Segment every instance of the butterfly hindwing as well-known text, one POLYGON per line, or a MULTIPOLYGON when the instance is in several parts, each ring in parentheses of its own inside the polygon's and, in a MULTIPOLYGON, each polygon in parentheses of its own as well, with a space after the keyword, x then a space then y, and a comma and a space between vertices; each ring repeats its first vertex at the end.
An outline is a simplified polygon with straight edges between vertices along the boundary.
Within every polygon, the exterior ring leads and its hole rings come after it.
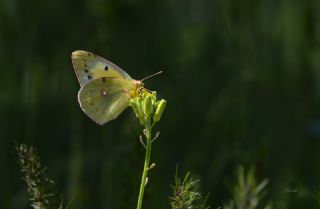
POLYGON ((81 87, 94 80, 98 78, 104 77, 108 77, 121 78, 127 80, 132 80, 132 79, 126 72, 116 65, 111 62, 92 53, 85 51, 79 50, 72 52, 72 62, 78 79, 81 87))
POLYGON ((78 94, 78 98, 80 105, 82 109, 90 118, 96 122, 101 125, 106 123, 111 120, 115 119, 129 104, 129 97, 127 93, 132 87, 132 82, 118 78, 113 78, 103 77, 94 80, 88 83, 81 88, 78 94))

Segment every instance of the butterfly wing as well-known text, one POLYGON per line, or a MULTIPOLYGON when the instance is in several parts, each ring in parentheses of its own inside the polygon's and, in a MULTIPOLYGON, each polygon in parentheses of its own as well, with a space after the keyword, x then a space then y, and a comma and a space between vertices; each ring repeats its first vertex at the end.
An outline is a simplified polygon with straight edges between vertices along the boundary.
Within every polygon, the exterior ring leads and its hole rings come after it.
POLYGON ((88 83, 81 88, 78 94, 78 100, 82 109, 87 115, 90 118, 97 123, 101 125, 105 124, 109 121, 114 119, 119 116, 122 111, 128 107, 130 99, 130 97, 127 92, 129 92, 134 86, 133 82, 118 78, 103 77, 94 80, 88 83))
POLYGON ((72 56, 72 61, 75 71, 76 74, 81 87, 85 85, 89 82, 98 78, 105 77, 121 78, 127 80, 132 80, 132 79, 126 72, 116 65, 111 62, 92 53, 86 51, 78 50, 72 53, 71 58, 72 56))

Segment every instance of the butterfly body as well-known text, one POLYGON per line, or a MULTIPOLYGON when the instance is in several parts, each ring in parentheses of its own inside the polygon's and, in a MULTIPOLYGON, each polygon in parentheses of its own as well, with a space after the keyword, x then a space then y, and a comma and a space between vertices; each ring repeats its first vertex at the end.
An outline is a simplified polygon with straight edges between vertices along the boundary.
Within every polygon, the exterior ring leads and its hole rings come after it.
POLYGON ((106 123, 109 121, 114 119, 119 116, 121 112, 129 106, 130 99, 136 97, 143 86, 143 82, 131 78, 126 72, 116 65, 109 61, 89 52, 79 50, 72 53, 72 62, 81 88, 78 93, 78 100, 82 109, 92 120, 101 125, 106 123))

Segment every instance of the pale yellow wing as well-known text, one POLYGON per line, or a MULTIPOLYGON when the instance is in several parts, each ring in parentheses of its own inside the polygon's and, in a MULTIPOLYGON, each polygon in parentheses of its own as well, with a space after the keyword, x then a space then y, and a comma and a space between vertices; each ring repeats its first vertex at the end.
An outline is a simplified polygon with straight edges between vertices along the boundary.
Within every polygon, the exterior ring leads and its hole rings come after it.
POLYGON ((86 51, 78 50, 72 53, 71 58, 72 56, 72 61, 75 71, 76 74, 81 87, 85 85, 89 82, 98 78, 104 77, 108 77, 121 78, 127 80, 132 80, 132 79, 126 72, 116 65, 111 62, 92 53, 86 51))
POLYGON ((109 121, 114 119, 119 116, 122 111, 128 107, 130 99, 129 93, 135 86, 133 82, 119 78, 102 77, 94 80, 88 83, 81 88, 78 94, 78 100, 82 109, 92 120, 101 125, 106 123, 109 121))

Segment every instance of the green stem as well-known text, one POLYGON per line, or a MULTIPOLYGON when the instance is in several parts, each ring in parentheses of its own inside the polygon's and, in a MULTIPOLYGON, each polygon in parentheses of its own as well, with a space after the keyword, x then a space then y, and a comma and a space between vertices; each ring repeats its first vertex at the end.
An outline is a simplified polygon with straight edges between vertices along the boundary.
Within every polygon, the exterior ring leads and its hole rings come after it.
POLYGON ((151 153, 151 126, 149 125, 147 125, 145 129, 146 130, 145 132, 147 144, 146 145, 146 150, 144 166, 141 182, 140 187, 139 197, 138 198, 137 209, 141 209, 142 205, 143 198, 144 194, 144 190, 147 182, 146 181, 149 168, 151 153))

